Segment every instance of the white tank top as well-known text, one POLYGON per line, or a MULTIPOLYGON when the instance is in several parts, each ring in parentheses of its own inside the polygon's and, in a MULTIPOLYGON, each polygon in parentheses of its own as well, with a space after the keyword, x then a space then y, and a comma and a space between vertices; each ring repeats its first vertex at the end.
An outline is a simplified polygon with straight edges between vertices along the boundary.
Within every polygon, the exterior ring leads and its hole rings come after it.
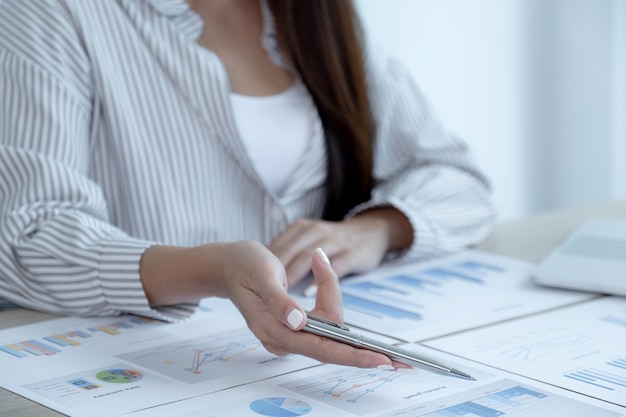
POLYGON ((283 191, 289 177, 295 170, 304 156, 305 151, 312 140, 317 113, 310 97, 301 81, 296 80, 290 88, 278 94, 270 96, 247 96, 231 93, 231 99, 234 117, 240 136, 259 175, 269 189, 279 196, 283 191))

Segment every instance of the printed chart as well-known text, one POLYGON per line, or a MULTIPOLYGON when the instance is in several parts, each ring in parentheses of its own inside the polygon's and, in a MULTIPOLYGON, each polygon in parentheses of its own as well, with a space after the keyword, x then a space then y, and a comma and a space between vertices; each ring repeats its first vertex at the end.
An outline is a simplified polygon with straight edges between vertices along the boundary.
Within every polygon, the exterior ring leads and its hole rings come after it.
POLYGON ((212 311, 211 315, 201 313, 195 318, 179 324, 171 324, 132 317, 106 318, 63 318, 0 331, 0 386, 67 415, 75 416, 106 417, 128 413, 190 398, 288 373, 319 364, 315 360, 299 355, 277 356, 266 351, 248 328, 242 325, 243 320, 240 316, 212 311))
MULTIPOLYGON (((416 375, 375 369, 361 369, 331 365, 321 365, 203 396, 197 397, 135 413, 133 417, 257 417, 261 416, 280 417, 356 417, 456 417, 460 416, 471 417, 535 417, 540 416, 563 417, 614 417, 626 415, 626 409, 521 377, 441 353, 440 359, 445 362, 455 361, 455 365, 476 377, 476 382, 433 372, 419 371, 416 375)), ((410 350, 425 348, 414 345, 404 346, 410 350)))
POLYGON ((99 399, 117 398, 126 395, 134 395, 139 391, 169 384, 167 380, 152 374, 148 374, 129 367, 125 364, 118 363, 107 367, 94 369, 25 385, 30 391, 66 405, 74 407, 92 402, 99 399))
MULTIPOLYGON (((535 312, 541 311, 591 298, 590 294, 536 287, 529 278, 530 264, 511 260, 476 251, 470 251, 451 257, 428 262, 382 268, 374 273, 342 280, 342 289, 346 323, 410 342, 437 337, 453 332, 535 312), (464 313, 450 315, 451 311, 464 313)), ((314 300, 303 297, 297 297, 304 307, 312 309, 314 300)))
POLYGON ((278 362, 281 358, 270 354, 264 349, 259 341, 247 330, 231 332, 189 339, 118 355, 119 358, 155 372, 188 384, 195 384, 231 375, 244 373, 252 369, 258 369, 259 363, 278 362))
POLYGON ((98 335, 106 335, 115 336, 121 334, 122 331, 132 329, 155 321, 151 319, 140 317, 127 317, 127 318, 104 324, 100 324, 70 331, 15 342, 8 344, 0 345, 0 354, 5 353, 18 358, 25 358, 44 355, 48 356, 56 354, 69 347, 76 347, 82 345, 82 340, 91 338, 98 335))
POLYGON ((533 317, 517 320, 430 342, 428 345, 528 377, 544 381, 626 407, 626 320, 626 299, 607 297, 533 317))
POLYGON ((601 409, 595 406, 581 403, 575 400, 558 395, 539 389, 519 384, 509 380, 502 380, 473 390, 450 396, 438 401, 433 401, 423 404, 419 413, 409 415, 429 417, 453 417, 464 416, 491 417, 504 416, 508 417, 539 416, 562 417, 586 417, 590 416, 599 417, 619 416, 621 413, 601 409))
POLYGON ((260 415, 271 417, 296 417, 305 415, 312 411, 312 407, 306 402, 286 397, 268 397, 252 401, 249 406, 252 411, 260 415))
MULTIPOLYGON (((433 396, 438 396, 448 392, 468 387, 468 381, 446 375, 426 372, 421 375, 415 375, 371 369, 339 368, 328 372, 318 371, 312 371, 307 378, 299 378, 295 374, 290 382, 279 385, 283 388, 299 395, 331 406, 356 415, 363 415, 374 412, 382 412, 396 408, 398 404, 404 401, 420 398, 425 400, 433 396)), ((477 369, 468 369, 467 372, 480 379, 491 376, 477 369)))

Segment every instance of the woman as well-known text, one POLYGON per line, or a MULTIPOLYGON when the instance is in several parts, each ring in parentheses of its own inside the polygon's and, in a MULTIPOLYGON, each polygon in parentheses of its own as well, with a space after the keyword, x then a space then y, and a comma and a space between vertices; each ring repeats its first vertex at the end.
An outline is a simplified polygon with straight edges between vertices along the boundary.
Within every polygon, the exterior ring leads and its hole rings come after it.
POLYGON ((270 351, 301 353, 325 361, 365 367, 392 365, 388 358, 302 333, 304 312, 285 291, 313 267, 318 287, 316 314, 341 321, 341 303, 336 277, 319 246, 328 254, 339 277, 373 268, 387 257, 428 257, 458 250, 483 238, 495 217, 485 181, 471 163, 465 145, 442 129, 403 66, 374 53, 365 44, 351 2, 328 0, 215 0, 211 1, 135 0, 27 2, 4 0, 0 4, 0 197, 0 296, 27 307, 61 314, 92 315, 135 313, 173 321, 189 316, 198 300, 210 296, 229 297, 239 309, 254 332, 270 351))

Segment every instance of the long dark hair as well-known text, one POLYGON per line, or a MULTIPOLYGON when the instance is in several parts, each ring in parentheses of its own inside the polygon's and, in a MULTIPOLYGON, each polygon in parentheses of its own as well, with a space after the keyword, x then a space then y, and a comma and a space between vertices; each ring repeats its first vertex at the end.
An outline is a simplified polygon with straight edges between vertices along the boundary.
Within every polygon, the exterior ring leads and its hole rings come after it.
POLYGON ((274 17, 279 42, 284 52, 307 86, 317 107, 325 131, 328 165, 326 192, 327 197, 323 218, 329 220, 339 220, 354 206, 369 199, 373 183, 372 169, 373 165, 372 149, 373 123, 371 117, 364 70, 363 38, 362 29, 354 6, 350 0, 267 0, 274 17))

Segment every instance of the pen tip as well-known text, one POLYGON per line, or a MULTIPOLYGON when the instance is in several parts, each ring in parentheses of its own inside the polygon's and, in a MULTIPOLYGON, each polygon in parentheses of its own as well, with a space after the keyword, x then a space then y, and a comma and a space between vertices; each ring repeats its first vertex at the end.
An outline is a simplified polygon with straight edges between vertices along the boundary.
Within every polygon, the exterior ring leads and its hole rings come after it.
POLYGON ((475 381, 476 379, 470 375, 456 369, 452 368, 451 368, 449 372, 454 375, 458 376, 462 378, 475 381))

